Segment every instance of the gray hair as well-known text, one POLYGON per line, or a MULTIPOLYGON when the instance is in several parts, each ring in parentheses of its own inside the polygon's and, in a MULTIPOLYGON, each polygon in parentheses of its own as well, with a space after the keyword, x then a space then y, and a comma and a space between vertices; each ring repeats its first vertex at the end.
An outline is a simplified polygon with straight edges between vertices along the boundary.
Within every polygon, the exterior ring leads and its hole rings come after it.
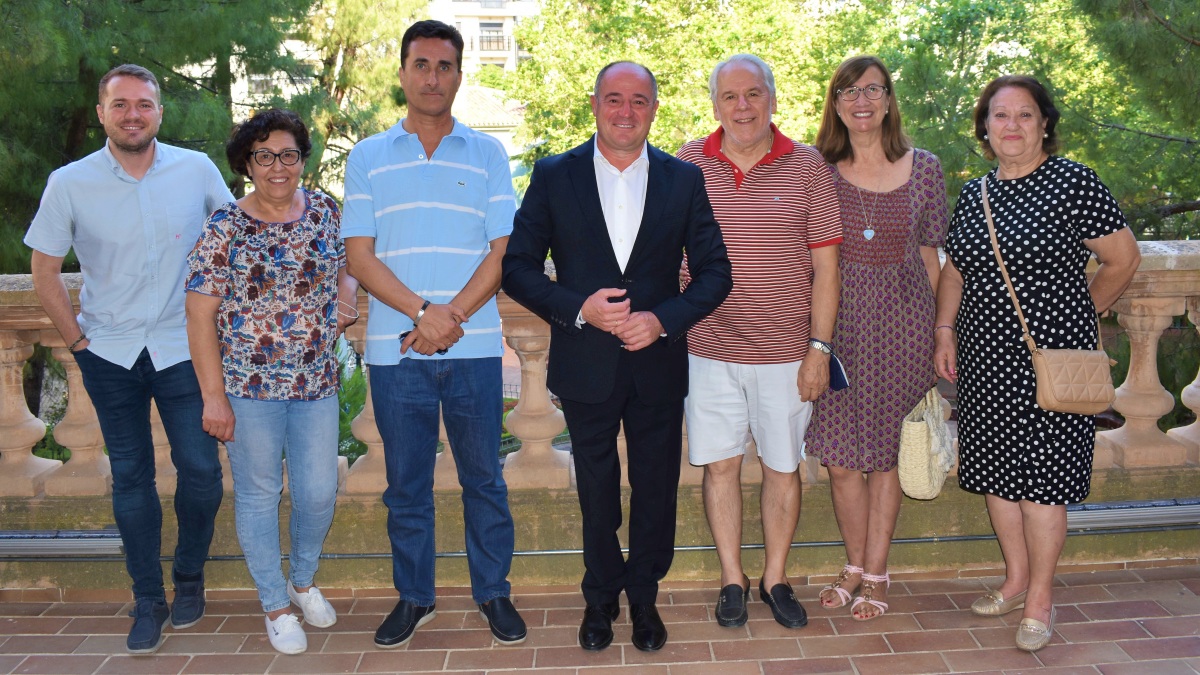
POLYGON ((717 96, 717 82, 720 72, 727 66, 737 63, 749 63, 758 69, 762 78, 772 97, 776 94, 775 80, 770 66, 758 56, 747 53, 741 53, 732 56, 725 60, 718 63, 714 68, 709 79, 710 100, 715 104, 717 96))
POLYGON ((619 65, 631 65, 643 70, 650 80, 652 91, 653 101, 657 101, 658 89, 657 81, 653 73, 644 65, 631 61, 616 61, 608 64, 601 69, 597 75, 594 85, 593 96, 599 98, 601 81, 605 74, 612 68, 619 65))

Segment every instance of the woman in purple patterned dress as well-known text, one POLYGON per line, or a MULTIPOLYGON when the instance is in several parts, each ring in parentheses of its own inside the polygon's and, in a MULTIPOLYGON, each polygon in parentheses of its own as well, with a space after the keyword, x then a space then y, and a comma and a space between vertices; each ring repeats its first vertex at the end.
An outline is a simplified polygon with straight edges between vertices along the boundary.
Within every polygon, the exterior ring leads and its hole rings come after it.
POLYGON ((825 393, 818 401, 806 438, 806 448, 828 468, 835 514, 849 560, 835 582, 821 592, 822 607, 835 608, 850 604, 853 619, 868 620, 887 612, 887 559, 901 501, 901 490, 896 470, 901 420, 937 381, 933 366, 933 323, 939 262, 937 248, 943 243, 947 220, 946 194, 938 157, 913 147, 904 133, 889 71, 877 56, 857 56, 844 61, 835 72, 828 89, 822 122, 814 145, 821 151, 835 177, 844 227, 840 264, 842 290, 833 348, 846 367, 850 388, 825 393), (856 588, 861 594, 850 601, 856 588))
POLYGON ((292 655, 306 650, 307 638, 290 605, 297 604, 308 624, 324 628, 336 622, 336 612, 313 583, 321 550, 333 517, 338 478, 338 363, 334 347, 339 334, 358 317, 354 304, 358 283, 346 274, 338 208, 330 196, 298 187, 311 146, 306 126, 294 112, 272 109, 259 112, 234 129, 226 148, 232 170, 252 179, 254 191, 212 213, 190 257, 186 304, 189 346, 204 400, 203 429, 226 444, 234 480, 236 531, 263 608, 268 637, 275 650, 292 655), (285 454, 291 504, 289 574, 282 576, 279 517, 285 454))

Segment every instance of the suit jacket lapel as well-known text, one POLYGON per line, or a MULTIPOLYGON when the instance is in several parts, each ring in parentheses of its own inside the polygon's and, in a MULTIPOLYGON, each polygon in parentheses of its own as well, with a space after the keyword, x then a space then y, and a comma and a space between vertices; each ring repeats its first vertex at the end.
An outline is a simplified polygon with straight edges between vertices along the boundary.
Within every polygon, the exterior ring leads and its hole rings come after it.
POLYGON ((594 138, 572 150, 568 168, 568 173, 583 216, 583 226, 597 241, 597 250, 605 252, 613 267, 620 269, 609 235, 598 191, 594 160, 594 138))
POLYGON ((639 258, 648 247, 653 247, 652 241, 661 220, 669 190, 670 170, 667 164, 668 157, 652 146, 648 146, 648 177, 643 215, 635 242, 626 269, 632 269, 639 258))

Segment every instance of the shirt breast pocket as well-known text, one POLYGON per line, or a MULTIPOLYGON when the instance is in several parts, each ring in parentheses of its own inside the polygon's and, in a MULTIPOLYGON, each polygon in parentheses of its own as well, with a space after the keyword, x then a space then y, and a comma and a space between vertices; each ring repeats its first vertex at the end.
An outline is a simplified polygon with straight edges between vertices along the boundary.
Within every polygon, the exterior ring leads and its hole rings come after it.
POLYGON ((164 230, 168 246, 172 251, 181 250, 186 254, 190 252, 199 238, 208 215, 205 211, 203 202, 199 200, 185 199, 180 199, 166 204, 164 230))

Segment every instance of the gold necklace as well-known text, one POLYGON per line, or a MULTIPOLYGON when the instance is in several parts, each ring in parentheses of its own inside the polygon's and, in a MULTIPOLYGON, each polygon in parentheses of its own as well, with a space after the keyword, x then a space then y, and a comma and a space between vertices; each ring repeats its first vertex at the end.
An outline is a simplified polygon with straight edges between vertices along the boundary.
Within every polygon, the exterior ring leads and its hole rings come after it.
POLYGON ((863 230, 863 238, 868 241, 872 240, 876 233, 872 226, 873 222, 872 215, 876 210, 879 197, 879 193, 875 192, 870 213, 865 209, 865 205, 862 198, 862 188, 856 185, 854 185, 866 226, 863 230))

